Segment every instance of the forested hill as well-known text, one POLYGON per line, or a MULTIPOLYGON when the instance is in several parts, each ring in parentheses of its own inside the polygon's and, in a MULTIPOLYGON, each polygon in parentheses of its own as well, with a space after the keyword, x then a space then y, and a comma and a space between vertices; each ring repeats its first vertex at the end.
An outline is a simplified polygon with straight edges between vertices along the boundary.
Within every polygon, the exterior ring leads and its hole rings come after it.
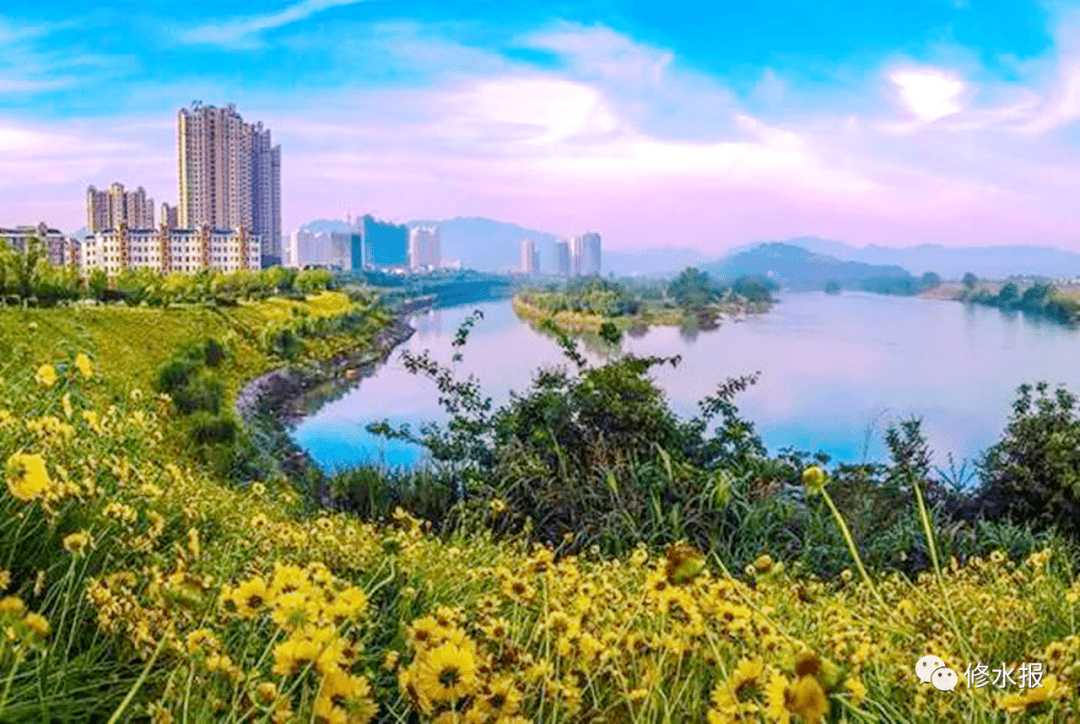
POLYGON ((864 288, 868 282, 891 279, 908 280, 912 278, 908 271, 897 265, 877 265, 854 261, 842 261, 833 256, 815 253, 801 247, 781 242, 763 243, 755 248, 736 253, 721 261, 705 265, 701 268, 721 280, 728 281, 747 275, 759 275, 768 277, 787 288, 821 290, 827 282, 837 282, 842 288, 864 288))

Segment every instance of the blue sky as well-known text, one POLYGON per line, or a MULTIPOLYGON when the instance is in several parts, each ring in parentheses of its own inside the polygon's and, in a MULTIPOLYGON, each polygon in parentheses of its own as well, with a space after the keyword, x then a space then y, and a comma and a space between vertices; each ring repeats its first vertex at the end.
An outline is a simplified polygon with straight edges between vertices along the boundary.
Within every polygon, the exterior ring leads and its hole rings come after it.
POLYGON ((83 224, 86 185, 142 185, 159 202, 176 200, 175 111, 196 99, 215 106, 234 101, 247 121, 264 121, 283 148, 283 212, 286 231, 312 218, 372 212, 394 220, 484 215, 562 234, 598 229, 609 247, 685 246, 713 253, 751 240, 813 234, 866 245, 1038 243, 1080 249, 1080 15, 1072 4, 947 0, 833 3, 790 2, 709 4, 710 9, 645 2, 534 3, 307 0, 261 4, 193 1, 185 4, 149 2, 88 9, 84 3, 6 3, 0 14, 0 225, 46 221, 71 231, 83 224))

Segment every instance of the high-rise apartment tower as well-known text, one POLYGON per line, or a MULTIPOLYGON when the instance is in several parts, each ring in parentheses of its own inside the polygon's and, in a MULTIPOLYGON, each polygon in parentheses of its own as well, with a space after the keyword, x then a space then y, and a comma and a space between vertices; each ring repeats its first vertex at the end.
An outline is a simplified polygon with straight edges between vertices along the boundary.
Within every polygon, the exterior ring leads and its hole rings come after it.
POLYGON ((281 220, 280 191, 280 146, 271 145, 270 131, 260 124, 246 124, 233 103, 221 108, 196 103, 178 112, 178 150, 179 180, 177 221, 181 228, 246 229, 264 241, 263 254, 267 257, 280 257, 281 220))

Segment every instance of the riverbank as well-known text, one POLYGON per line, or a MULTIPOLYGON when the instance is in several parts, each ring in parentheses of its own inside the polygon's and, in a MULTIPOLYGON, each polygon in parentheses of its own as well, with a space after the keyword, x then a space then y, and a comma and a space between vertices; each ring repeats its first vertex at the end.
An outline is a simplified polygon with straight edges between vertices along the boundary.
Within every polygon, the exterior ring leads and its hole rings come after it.
POLYGON ((561 329, 574 332, 594 332, 599 330, 604 323, 614 324, 618 329, 640 329, 655 326, 682 326, 688 322, 708 318, 716 324, 725 317, 736 320, 746 315, 766 313, 772 307, 772 302, 729 302, 710 306, 698 312, 667 308, 648 310, 635 315, 608 316, 570 311, 551 313, 517 295, 513 299, 514 312, 522 319, 535 324, 550 319, 561 329))
POLYGON ((339 395, 366 377, 371 376, 399 345, 408 340, 416 331, 399 316, 376 335, 370 344, 332 358, 273 370, 246 383, 236 396, 235 409, 260 453, 280 471, 294 480, 307 479, 314 470, 318 479, 322 474, 307 454, 289 437, 288 428, 310 412, 306 403, 312 393, 321 387, 330 387, 339 395))

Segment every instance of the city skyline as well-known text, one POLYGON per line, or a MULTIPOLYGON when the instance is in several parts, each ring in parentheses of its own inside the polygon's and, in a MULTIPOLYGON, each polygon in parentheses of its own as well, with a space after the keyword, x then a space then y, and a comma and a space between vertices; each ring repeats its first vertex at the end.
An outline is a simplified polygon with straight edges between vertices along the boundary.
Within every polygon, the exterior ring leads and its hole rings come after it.
POLYGON ((0 34, 10 51, 0 66, 0 165, 10 171, 0 182, 0 220, 7 225, 46 223, 70 231, 82 226, 87 185, 136 178, 150 198, 170 200, 175 192, 176 109, 195 96, 214 106, 235 102, 247 117, 262 119, 288 151, 281 172, 282 228, 358 210, 394 221, 475 216, 502 219, 564 235, 594 227, 615 250, 648 248, 661 239, 714 255, 750 241, 808 235, 888 246, 1036 243, 1080 251, 1080 134, 1078 10, 1076 3, 1015 3, 987 6, 955 0, 910 3, 728 8, 713 19, 706 10, 586 3, 555 16, 524 9, 421 5, 406 11, 378 0, 278 2, 263 15, 235 2, 174 6, 149 0, 133 14, 48 3, 0 13, 0 34))

